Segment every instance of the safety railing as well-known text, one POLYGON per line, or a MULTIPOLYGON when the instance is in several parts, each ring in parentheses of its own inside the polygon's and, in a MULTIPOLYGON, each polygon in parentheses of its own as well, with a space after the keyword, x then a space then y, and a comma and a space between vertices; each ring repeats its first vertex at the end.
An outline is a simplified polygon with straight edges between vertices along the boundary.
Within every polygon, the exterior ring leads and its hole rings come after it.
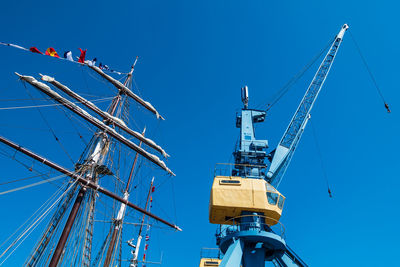
POLYGON ((200 254, 200 258, 217 259, 219 259, 221 255, 220 250, 219 248, 201 248, 200 254))
POLYGON ((266 171, 267 167, 264 165, 250 165, 246 164, 224 163, 218 163, 215 165, 214 172, 214 177, 217 176, 240 176, 244 178, 252 178, 255 176, 259 177, 260 176, 265 176, 266 171), (238 173, 236 174, 231 171, 236 171, 240 170, 240 174, 238 173), (255 175, 254 171, 256 171, 258 175, 255 175))

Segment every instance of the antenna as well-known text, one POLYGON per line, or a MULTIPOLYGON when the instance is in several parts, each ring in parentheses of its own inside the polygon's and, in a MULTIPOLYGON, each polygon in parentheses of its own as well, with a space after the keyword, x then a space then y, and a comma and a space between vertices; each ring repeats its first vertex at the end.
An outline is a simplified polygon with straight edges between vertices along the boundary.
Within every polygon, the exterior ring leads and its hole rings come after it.
POLYGON ((241 95, 242 101, 244 105, 244 108, 247 109, 248 107, 249 96, 248 95, 248 88, 247 86, 243 86, 245 87, 241 88, 241 95))

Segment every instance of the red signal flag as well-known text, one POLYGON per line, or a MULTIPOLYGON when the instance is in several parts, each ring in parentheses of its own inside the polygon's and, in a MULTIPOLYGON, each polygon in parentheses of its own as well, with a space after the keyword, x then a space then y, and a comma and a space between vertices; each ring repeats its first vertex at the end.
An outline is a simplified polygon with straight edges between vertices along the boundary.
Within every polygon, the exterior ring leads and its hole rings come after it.
POLYGON ((78 62, 83 63, 85 63, 85 58, 87 49, 83 50, 80 48, 79 49, 81 53, 78 61, 78 62))
POLYGON ((39 48, 34 47, 30 47, 30 49, 29 50, 34 53, 44 54, 42 52, 37 49, 39 48))

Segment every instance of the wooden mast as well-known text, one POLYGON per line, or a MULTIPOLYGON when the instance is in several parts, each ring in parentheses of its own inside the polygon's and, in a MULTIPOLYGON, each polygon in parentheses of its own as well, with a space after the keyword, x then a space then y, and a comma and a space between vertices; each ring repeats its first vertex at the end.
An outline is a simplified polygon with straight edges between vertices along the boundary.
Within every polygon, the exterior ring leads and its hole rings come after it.
MULTIPOLYGON (((50 262, 48 267, 55 267, 57 266, 63 251, 73 225, 80 207, 83 199, 87 191, 86 187, 82 186, 74 203, 57 245, 50 262)), ((101 133, 104 137, 97 142, 95 150, 92 155, 95 157, 97 152, 99 156, 94 159, 92 164, 94 165, 98 163, 101 159, 99 154, 106 154, 101 150, 106 149, 108 153, 108 147, 110 147, 105 144, 108 142, 105 131, 101 133)), ((109 110, 110 115, 113 116, 120 102, 121 98, 120 92, 114 98, 110 107, 109 110)), ((95 179, 96 174, 94 170, 92 170, 88 178, 93 181, 97 184, 97 181, 95 179)), ((126 84, 131 77, 134 68, 134 64, 125 82, 126 84)))
MULTIPOLYGON (((103 266, 106 267, 110 266, 112 256, 114 251, 115 245, 117 238, 118 233, 119 233, 122 226, 123 217, 125 212, 126 205, 125 204, 121 204, 117 217, 114 223, 115 225, 113 229, 113 231, 111 239, 103 266)), ((129 194, 130 185, 132 180, 133 174, 137 161, 138 157, 138 153, 136 153, 133 164, 131 168, 130 174, 124 191, 124 199, 128 200, 129 194)), ((142 133, 143 137, 144 136, 146 129, 144 129, 142 133)), ((139 148, 142 144, 142 142, 139 142, 139 148)), ((147 209, 147 203, 145 209, 146 211, 147 209)))
MULTIPOLYGON (((88 189, 84 186, 82 186, 75 201, 72 208, 57 245, 50 262, 48 267, 56 267, 64 250, 67 241, 71 230, 76 218, 78 212, 82 203, 84 197, 88 189)), ((95 150, 92 155, 95 155, 104 149, 104 148, 108 150, 108 146, 106 145, 107 139, 104 143, 100 139, 97 144, 95 150)), ((113 100, 112 104, 109 110, 111 115, 113 115, 116 109, 116 107, 120 101, 120 95, 118 94, 113 100)), ((95 181, 96 172, 92 170, 88 178, 93 181, 95 181)), ((101 160, 99 156, 96 161, 94 160, 93 164, 97 164, 98 161, 101 160)), ((104 131, 102 134, 105 135, 104 131)), ((105 137, 102 138, 106 139, 105 137)))
MULTIPOLYGON (((145 213, 142 217, 141 224, 139 230, 136 246, 135 251, 133 254, 133 260, 132 258, 133 265, 129 265, 132 266, 137 267, 138 260, 137 262, 139 251, 142 238, 141 234, 142 232, 145 219, 145 213)), ((153 177, 151 182, 147 197, 145 207, 146 211, 147 209, 151 195, 151 194, 153 191, 153 189, 154 177, 153 177)))
MULTIPOLYGON (((17 75, 21 78, 62 104, 99 128, 97 140, 93 145, 95 151, 88 156, 92 167, 102 163, 106 157, 108 150, 110 140, 108 135, 112 136, 122 143, 137 151, 125 191, 127 196, 122 198, 112 192, 100 187, 97 182, 97 174, 94 168, 87 169, 74 172, 68 170, 18 145, 0 136, 0 141, 9 146, 39 161, 44 164, 65 174, 78 181, 82 185, 78 193, 56 247, 50 261, 49 266, 53 267, 57 266, 64 252, 65 246, 87 192, 88 187, 113 198, 121 202, 124 209, 128 206, 133 208, 176 229, 182 231, 179 227, 164 220, 147 211, 147 202, 145 209, 140 208, 127 200, 129 195, 129 189, 139 153, 169 172, 170 174, 174 175, 157 156, 150 154, 144 153, 140 147, 143 141, 147 144, 148 140, 141 140, 138 147, 133 143, 128 140, 120 140, 117 132, 109 127, 110 123, 114 127, 123 122, 113 117, 122 99, 122 95, 126 95, 133 98, 138 101, 133 93, 121 87, 118 93, 113 99, 108 114, 114 118, 104 119, 103 123, 82 110, 71 105, 73 103, 54 92, 46 85, 36 81, 33 77, 17 75), (117 120, 116 122, 111 119, 117 120)), ((143 100, 139 102, 152 112, 156 114, 158 118, 162 118, 154 108, 147 102, 143 100)), ((122 87, 126 87, 128 82, 131 78, 137 59, 136 60, 122 87)), ((157 146, 150 143, 150 146, 161 152, 164 156, 168 156, 164 151, 157 146)), ((111 248, 110 255, 112 255, 117 235, 115 235, 111 248)), ((114 233, 118 234, 118 229, 114 229, 114 233)))
POLYGON ((181 231, 180 227, 169 222, 126 200, 112 192, 102 187, 90 180, 86 179, 78 174, 67 169, 27 149, 1 136, 0 137, 0 142, 1 142, 26 155, 38 161, 43 164, 56 170, 76 180, 80 183, 84 185, 118 201, 121 203, 125 203, 127 206, 132 208, 150 217, 167 225, 176 230, 181 231))

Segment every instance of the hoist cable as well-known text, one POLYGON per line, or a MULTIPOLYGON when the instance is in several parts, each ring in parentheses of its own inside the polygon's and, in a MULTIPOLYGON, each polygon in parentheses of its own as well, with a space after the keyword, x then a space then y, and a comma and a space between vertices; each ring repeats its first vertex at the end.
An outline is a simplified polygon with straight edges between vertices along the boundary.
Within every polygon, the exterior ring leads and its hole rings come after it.
POLYGON ((379 95, 384 103, 384 105, 388 112, 389 113, 391 112, 389 108, 389 106, 385 100, 381 90, 379 87, 377 82, 368 64, 367 63, 365 56, 362 54, 361 50, 352 33, 350 31, 350 35, 353 42, 366 68, 368 73, 379 95))
POLYGON ((312 122, 312 120, 310 120, 310 122, 312 130, 315 143, 316 148, 320 161, 322 172, 326 182, 329 196, 330 197, 332 198, 332 193, 330 187, 326 170, 325 165, 323 160, 321 151, 319 143, 317 137, 316 131, 312 122))

